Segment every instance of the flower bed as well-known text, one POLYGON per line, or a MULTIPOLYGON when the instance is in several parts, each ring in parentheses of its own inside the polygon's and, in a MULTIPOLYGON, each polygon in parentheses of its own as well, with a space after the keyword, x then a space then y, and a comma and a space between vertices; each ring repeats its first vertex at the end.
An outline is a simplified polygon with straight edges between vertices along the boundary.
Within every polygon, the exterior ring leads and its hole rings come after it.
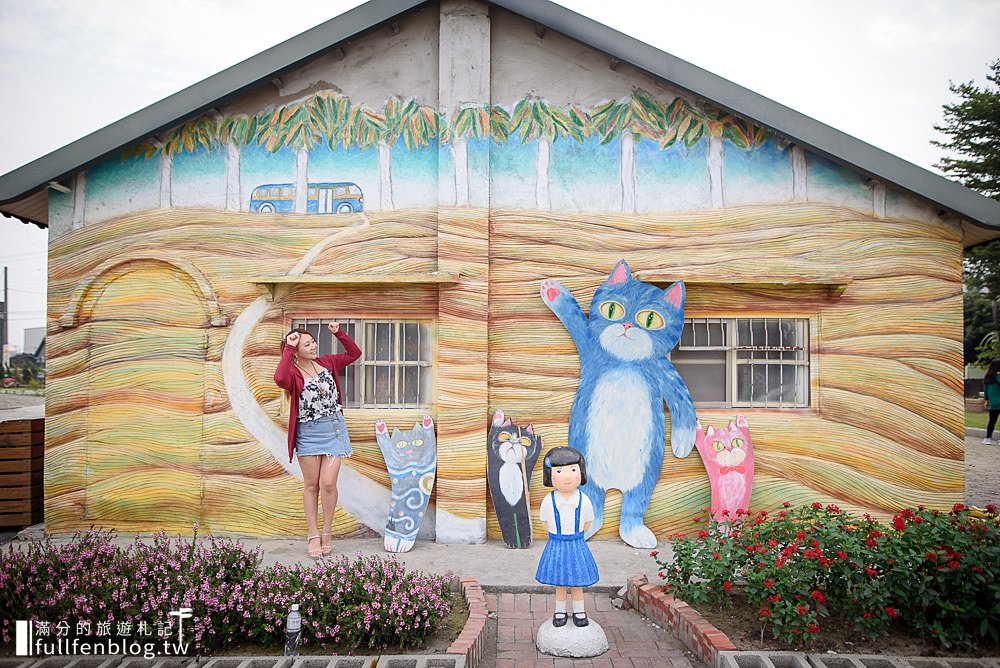
POLYGON ((859 518, 834 506, 818 504, 791 509, 789 504, 775 514, 738 512, 737 516, 723 523, 695 517, 696 534, 671 537, 674 554, 672 563, 656 560, 669 593, 694 605, 731 606, 736 588, 754 610, 763 630, 769 626, 774 637, 795 646, 807 645, 822 632, 823 620, 832 613, 850 619, 856 632, 871 639, 886 634, 894 624, 944 647, 980 648, 1000 645, 1000 520, 995 506, 976 512, 958 503, 949 514, 920 508, 903 510, 888 527, 867 515, 859 518))
POLYGON ((14 620, 31 620, 36 624, 66 620, 74 629, 79 622, 107 625, 110 634, 135 631, 141 625, 170 621, 169 611, 191 607, 193 618, 184 624, 196 652, 202 654, 249 643, 279 647, 283 640, 285 618, 292 603, 298 603, 302 614, 302 646, 317 644, 322 647, 374 648, 422 646, 449 615, 451 577, 408 572, 395 558, 366 557, 325 559, 307 567, 278 565, 262 568, 260 548, 252 552, 231 539, 198 539, 197 530, 193 539, 171 539, 161 532, 148 545, 138 539, 125 550, 113 545, 113 532, 94 531, 78 534, 66 545, 53 545, 50 541, 36 542, 19 551, 12 545, 0 554, 0 630, 5 644, 12 642, 14 620))

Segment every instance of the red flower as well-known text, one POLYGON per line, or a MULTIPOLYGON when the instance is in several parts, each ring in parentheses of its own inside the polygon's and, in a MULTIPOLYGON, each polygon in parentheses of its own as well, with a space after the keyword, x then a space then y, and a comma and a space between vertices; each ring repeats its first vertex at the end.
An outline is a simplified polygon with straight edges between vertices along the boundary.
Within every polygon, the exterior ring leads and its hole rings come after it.
POLYGON ((781 600, 781 596, 778 594, 774 594, 767 597, 770 602, 778 602, 781 600))
POLYGON ((650 557, 654 557, 653 558, 657 557, 658 553, 659 552, 655 550, 650 552, 650 557))
POLYGON ((778 512, 778 517, 780 518, 784 518, 786 515, 786 511, 783 510, 778 512))
POLYGON ((705 530, 700 530, 698 534, 698 538, 702 539, 707 537, 709 533, 705 530))
POLYGON ((825 604, 825 597, 823 593, 817 590, 811 591, 811 596, 813 600, 820 604, 825 604))
POLYGON ((866 545, 870 548, 875 548, 877 545, 877 541, 874 539, 870 538, 866 541, 866 545))
POLYGON ((893 519, 893 524, 894 528, 900 531, 905 530, 906 523, 903 517, 897 514, 893 519))
POLYGON ((774 563, 775 567, 780 568, 784 567, 786 564, 787 560, 783 557, 778 557, 780 558, 775 559, 774 563))
POLYGON ((986 509, 988 513, 995 514, 998 512, 998 507, 994 504, 991 503, 986 505, 986 509))
POLYGON ((713 555, 713 560, 720 560, 721 558, 720 553, 718 552, 714 552, 713 555))
POLYGON ((863 613, 863 618, 866 620, 870 620, 872 617, 871 613, 866 611, 864 612, 863 613))
POLYGON ((808 607, 803 605, 798 605, 797 608, 798 613, 800 616, 805 615, 808 611, 808 607))
POLYGON ((763 580, 763 586, 766 588, 771 588, 774 584, 774 580, 770 578, 763 580))
POLYGON ((896 609, 892 607, 886 607, 885 610, 886 614, 892 619, 895 619, 898 615, 898 613, 896 609))
POLYGON ((848 554, 844 551, 842 550, 837 552, 837 556, 842 560, 846 560, 848 558, 848 554))
POLYGON ((881 531, 874 529, 873 529, 869 531, 869 538, 879 538, 883 536, 884 535, 881 531))
POLYGON ((819 564, 823 567, 828 567, 831 563, 829 559, 825 557, 821 557, 818 561, 819 564))
POLYGON ((775 539, 770 539, 767 544, 769 548, 773 548, 778 546, 779 542, 775 539))
POLYGON ((869 577, 873 577, 877 575, 877 571, 873 568, 869 567, 866 567, 865 570, 867 574, 869 577))
POLYGON ((957 503, 953 505, 952 512, 956 514, 961 512, 966 509, 965 505, 961 503, 957 503))
POLYGON ((816 623, 812 623, 807 626, 807 632, 811 634, 817 634, 820 632, 820 628, 816 623))
POLYGON ((785 508, 791 507, 789 506, 791 505, 790 503, 786 501, 781 505, 785 508))
POLYGON ((812 509, 820 509, 824 506, 819 502, 814 502, 811 506, 812 509))
POLYGON ((763 618, 768 618, 773 616, 771 611, 767 608, 763 608, 759 610, 759 616, 763 618))
POLYGON ((731 591, 733 584, 729 581, 725 581, 723 584, 723 588, 727 593, 731 591))
POLYGON ((700 523, 701 519, 702 518, 695 516, 692 520, 693 523, 700 523))
POLYGON ((799 540, 805 540, 807 536, 806 532, 801 531, 796 534, 796 538, 799 540))
POLYGON ((972 566, 971 570, 976 573, 983 573, 984 571, 983 567, 977 566, 972 566))
POLYGON ((661 579, 665 579, 666 577, 666 576, 663 571, 659 571, 658 575, 661 579))
POLYGON ((834 513, 840 513, 840 511, 839 507, 834 504, 830 504, 826 506, 826 510, 829 512, 834 513))
POLYGON ((927 552, 925 556, 925 560, 933 562, 937 562, 938 558, 937 554, 933 552, 927 552))
POLYGON ((961 567, 960 566, 960 562, 955 560, 952 560, 947 562, 946 566, 952 569, 952 570, 956 570, 961 567))

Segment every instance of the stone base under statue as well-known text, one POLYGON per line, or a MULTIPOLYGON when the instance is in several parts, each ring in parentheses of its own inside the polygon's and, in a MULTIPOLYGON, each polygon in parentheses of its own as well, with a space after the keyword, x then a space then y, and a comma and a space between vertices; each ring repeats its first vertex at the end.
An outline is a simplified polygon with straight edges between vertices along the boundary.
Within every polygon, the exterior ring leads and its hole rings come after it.
POLYGON ((608 651, 609 645, 606 635, 601 626, 590 617, 588 626, 582 627, 576 627, 570 616, 566 625, 558 628, 554 627, 551 618, 545 621, 538 629, 536 635, 536 647, 542 653, 553 656, 577 658, 585 658, 598 656, 608 651))

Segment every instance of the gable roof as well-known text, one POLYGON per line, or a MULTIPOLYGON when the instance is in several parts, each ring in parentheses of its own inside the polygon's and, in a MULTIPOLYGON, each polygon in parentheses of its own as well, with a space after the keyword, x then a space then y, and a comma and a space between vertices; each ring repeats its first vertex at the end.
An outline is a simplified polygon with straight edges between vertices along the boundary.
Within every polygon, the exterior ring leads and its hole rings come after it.
MULTIPOLYGON (((488 0, 489 4, 503 8, 638 67, 720 107, 752 121, 818 155, 848 166, 864 175, 936 204, 943 210, 962 219, 966 247, 1000 236, 1000 203, 895 156, 687 62, 547 0, 488 0)), ((58 182, 129 147, 292 70, 347 41, 415 9, 432 3, 427 0, 374 0, 349 11, 0 177, 0 212, 43 226, 47 224, 47 188, 51 182, 58 182)))

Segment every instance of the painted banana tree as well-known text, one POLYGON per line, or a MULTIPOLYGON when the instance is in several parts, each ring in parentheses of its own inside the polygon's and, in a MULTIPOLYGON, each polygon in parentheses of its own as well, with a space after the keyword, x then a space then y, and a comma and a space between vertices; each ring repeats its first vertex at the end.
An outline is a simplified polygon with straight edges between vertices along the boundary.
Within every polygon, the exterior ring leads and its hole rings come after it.
POLYGON ((637 89, 631 96, 620 101, 612 100, 596 107, 591 112, 591 119, 595 133, 599 136, 602 144, 607 144, 619 138, 621 143, 620 177, 622 192, 622 211, 632 213, 637 210, 636 190, 635 143, 645 139, 656 142, 661 150, 665 150, 680 138, 690 148, 702 137, 704 127, 693 107, 679 96, 668 106, 643 89, 637 89))
POLYGON ((761 146, 767 140, 767 133, 765 129, 720 109, 711 109, 704 112, 703 123, 709 138, 708 164, 712 206, 718 208, 725 205, 722 168, 724 157, 724 147, 723 140, 727 139, 742 150, 749 150, 761 146))
POLYGON ((549 189, 549 176, 550 144, 559 138, 569 136, 582 142, 589 131, 589 123, 587 114, 575 106, 566 111, 529 95, 515 105, 510 121, 510 134, 517 134, 523 144, 533 140, 537 140, 536 167, 536 208, 544 210, 551 209, 549 189))
POLYGON ((350 147, 352 140, 352 126, 358 122, 360 109, 352 106, 349 99, 344 95, 336 93, 320 92, 308 99, 307 104, 314 124, 331 150, 335 150, 341 145, 345 150, 350 147))
POLYGON ((283 106, 268 114, 263 115, 257 137, 258 144, 273 153, 286 146, 295 153, 295 192, 294 213, 306 213, 308 200, 308 168, 309 150, 325 139, 323 131, 311 113, 310 99, 305 99, 283 106))
POLYGON ((244 114, 238 114, 224 117, 219 124, 219 140, 226 148, 226 211, 239 211, 242 205, 240 165, 241 147, 251 143, 254 139, 258 131, 258 117, 244 114))
POLYGON ((166 132, 161 139, 151 138, 127 151, 123 157, 141 157, 147 160, 155 155, 160 155, 160 193, 159 204, 160 208, 171 208, 172 168, 174 156, 184 151, 192 153, 200 146, 209 151, 215 151, 219 143, 219 122, 210 115, 203 115, 192 119, 166 132))
POLYGON ((412 98, 404 104, 398 97, 390 97, 381 111, 366 109, 358 118, 358 127, 354 132, 358 146, 365 149, 374 144, 378 152, 378 160, 381 209, 394 209, 392 193, 391 160, 391 151, 396 142, 401 138, 409 151, 425 147, 437 136, 438 116, 433 108, 418 103, 412 98))
POLYGON ((481 139, 492 137, 495 142, 502 143, 507 141, 510 124, 510 116, 502 107, 486 104, 480 105, 466 105, 455 113, 450 124, 445 123, 443 117, 439 115, 438 120, 439 133, 438 138, 441 145, 450 144, 454 165, 456 206, 468 206, 470 200, 469 193, 469 175, 467 138, 481 139))

